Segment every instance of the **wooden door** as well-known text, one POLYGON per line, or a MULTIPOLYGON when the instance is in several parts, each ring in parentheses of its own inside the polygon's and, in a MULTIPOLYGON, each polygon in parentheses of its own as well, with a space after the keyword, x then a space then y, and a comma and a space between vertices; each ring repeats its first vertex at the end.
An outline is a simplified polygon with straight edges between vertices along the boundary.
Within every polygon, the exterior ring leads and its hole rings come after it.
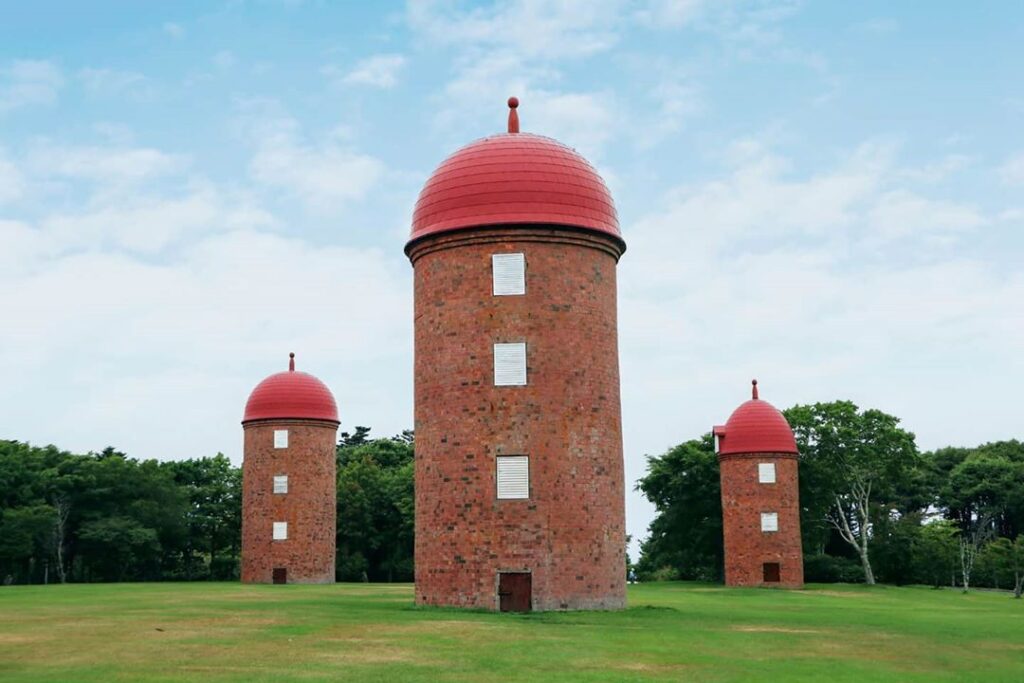
POLYGON ((532 608, 532 575, 527 572, 500 572, 499 577, 499 586, 498 591, 500 612, 529 612, 532 608))
POLYGON ((272 571, 272 578, 273 584, 287 584, 287 568, 274 568, 272 571))
POLYGON ((766 583, 776 583, 780 582, 780 563, 763 563, 763 581, 766 583))

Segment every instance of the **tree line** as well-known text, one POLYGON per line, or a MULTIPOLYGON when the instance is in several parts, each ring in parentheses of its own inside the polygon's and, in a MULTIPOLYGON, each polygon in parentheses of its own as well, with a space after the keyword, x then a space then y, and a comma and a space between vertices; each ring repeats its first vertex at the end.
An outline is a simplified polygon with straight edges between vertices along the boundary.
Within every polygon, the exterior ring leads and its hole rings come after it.
MULTIPOLYGON (((794 431, 799 453, 801 528, 806 580, 810 582, 850 582, 947 585, 1010 588, 1020 598, 1024 575, 1024 444, 1016 440, 989 443, 971 448, 949 447, 923 453, 917 448, 914 434, 902 428, 899 419, 876 409, 860 409, 849 400, 795 406, 783 412, 794 431)), ((636 485, 655 505, 657 513, 635 569, 642 580, 679 578, 720 581, 723 575, 722 519, 718 463, 710 433, 675 446, 660 456, 648 457, 647 473, 636 485)))
MULTIPOLYGON (((137 460, 110 447, 98 453, 74 454, 53 446, 39 447, 13 440, 0 440, 0 583, 33 583, 172 580, 229 580, 239 577, 241 534, 241 472, 224 454, 178 461, 137 460)), ((339 580, 406 581, 413 579, 413 435, 409 431, 392 438, 372 439, 366 427, 358 427, 353 434, 343 432, 336 450, 338 495, 337 570, 339 580)))
MULTIPOLYGON (((806 579, 810 582, 875 582, 1012 588, 1020 595, 1024 574, 1024 444, 1015 440, 920 453, 913 434, 901 427, 898 418, 845 401, 795 406, 783 412, 794 431, 799 451, 801 521, 806 579)), ((223 455, 177 461, 136 460, 112 448, 85 455, 0 439, 0 580, 21 583, 162 580, 230 580, 239 575, 242 473, 223 455)), ((337 579, 344 581, 410 581, 413 577, 414 517, 414 435, 408 431, 390 438, 371 438, 369 428, 357 427, 353 433, 342 432, 337 449, 337 579)), ((658 510, 634 568, 640 579, 723 579, 722 523, 718 464, 710 433, 648 458, 648 472, 636 485, 658 510)))

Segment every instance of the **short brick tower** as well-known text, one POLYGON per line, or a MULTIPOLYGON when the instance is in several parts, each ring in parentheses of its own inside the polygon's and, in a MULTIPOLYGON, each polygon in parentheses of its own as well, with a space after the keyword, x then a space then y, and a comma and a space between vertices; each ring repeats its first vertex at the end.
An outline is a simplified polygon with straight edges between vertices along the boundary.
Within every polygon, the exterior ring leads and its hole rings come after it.
POLYGON ((753 380, 752 398, 735 410, 724 426, 717 426, 713 429, 720 466, 725 564, 725 581, 727 586, 776 586, 799 588, 804 583, 800 525, 798 453, 792 431, 784 416, 770 404, 758 398, 757 380, 753 380))
POLYGON ((474 141, 445 160, 428 180, 417 201, 407 253, 415 270, 416 603, 500 610, 616 609, 625 606, 624 486, 617 337, 616 265, 625 248, 611 196, 594 168, 575 151, 550 138, 519 132, 516 97, 509 99, 509 132, 474 141))
POLYGON ((294 354, 290 354, 289 370, 269 376, 252 391, 247 403, 243 420, 244 441, 242 520, 242 581, 248 583, 333 583, 335 578, 336 516, 336 435, 339 424, 336 403, 329 389, 315 376, 295 370, 294 354))

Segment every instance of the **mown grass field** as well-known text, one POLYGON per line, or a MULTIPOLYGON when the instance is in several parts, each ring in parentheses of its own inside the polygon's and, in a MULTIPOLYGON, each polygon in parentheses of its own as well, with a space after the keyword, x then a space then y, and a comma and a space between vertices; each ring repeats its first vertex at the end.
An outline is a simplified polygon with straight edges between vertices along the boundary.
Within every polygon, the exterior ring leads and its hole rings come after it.
POLYGON ((413 607, 411 585, 257 586, 221 584, 130 584, 0 588, 0 680, 33 681, 437 681, 573 681, 684 680, 707 681, 1024 681, 1024 603, 1000 594, 892 587, 813 586, 803 591, 729 590, 716 586, 680 583, 631 586, 629 610, 616 613, 557 613, 517 615, 413 607))

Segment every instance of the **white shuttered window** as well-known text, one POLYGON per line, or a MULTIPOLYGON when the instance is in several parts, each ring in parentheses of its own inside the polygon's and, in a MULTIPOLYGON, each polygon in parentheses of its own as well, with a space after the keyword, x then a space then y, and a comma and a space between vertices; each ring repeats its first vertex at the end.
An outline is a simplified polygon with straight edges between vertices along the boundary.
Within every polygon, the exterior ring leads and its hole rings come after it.
POLYGON ((762 532, 778 532, 778 516, 776 512, 769 512, 767 513, 761 513, 761 528, 762 532))
POLYGON ((288 447, 288 430, 274 430, 274 445, 275 449, 284 449, 288 447))
POLYGON ((529 499, 529 456, 497 456, 497 499, 529 499))
POLYGON ((525 258, 523 253, 513 253, 511 254, 492 254, 493 296, 507 295, 525 295, 525 258))
POLYGON ((776 478, 775 463, 759 463, 758 465, 759 483, 776 483, 776 478))
POLYGON ((273 490, 274 494, 288 494, 288 479, 287 475, 275 475, 273 481, 273 490))
POLYGON ((288 522, 273 522, 273 540, 287 540, 288 536, 288 522))
POLYGON ((496 343, 493 348, 494 362, 494 380, 495 386, 519 386, 527 384, 526 354, 526 343, 496 343))

